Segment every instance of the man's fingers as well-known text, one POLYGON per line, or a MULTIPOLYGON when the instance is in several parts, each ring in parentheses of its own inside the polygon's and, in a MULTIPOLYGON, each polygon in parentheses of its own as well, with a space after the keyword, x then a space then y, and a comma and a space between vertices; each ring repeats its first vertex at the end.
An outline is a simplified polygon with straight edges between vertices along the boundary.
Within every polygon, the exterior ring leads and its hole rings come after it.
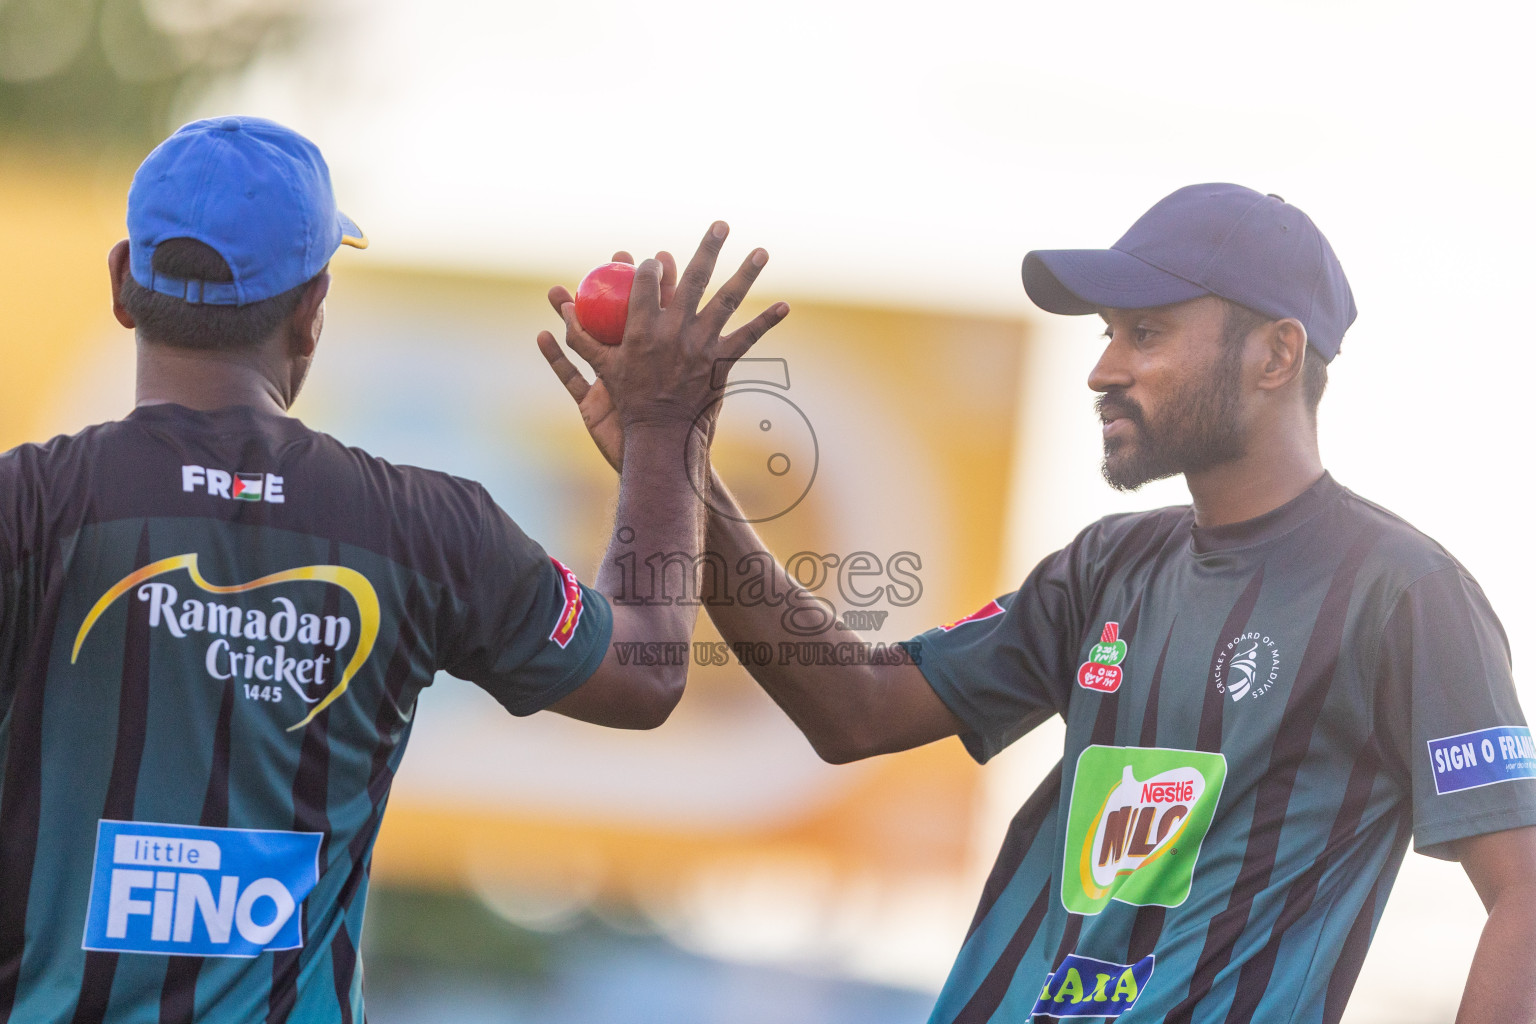
POLYGON ((659 251, 654 258, 661 264, 662 272, 660 283, 660 298, 662 307, 669 307, 673 302, 677 286, 678 272, 675 258, 668 251, 659 251))
POLYGON ((537 337, 537 344, 541 352, 558 378, 575 401, 580 403, 586 395, 591 386, 579 370, 567 357, 552 333, 542 330, 537 337))
POLYGON ((628 251, 621 250, 614 253, 613 257, 611 262, 628 264, 633 265, 635 261, 633 257, 628 251))
POLYGON ((752 251, 737 271, 717 292, 700 314, 700 318, 715 332, 722 330, 736 310, 740 307, 753 283, 768 259, 768 253, 760 248, 752 251))
POLYGON ((674 304, 682 307, 685 313, 691 314, 697 309, 714 268, 715 262, 729 230, 724 221, 716 221, 707 232, 679 279, 674 298, 674 304))
POLYGON ((567 302, 560 307, 559 311, 566 325, 566 344, 591 365, 595 368, 599 368, 609 347, 598 341, 582 328, 575 316, 575 307, 573 302, 567 302))
POLYGON ((557 315, 561 314, 561 308, 567 303, 574 302, 571 294, 565 287, 557 285, 551 288, 548 293, 547 298, 557 315))
POLYGON ((662 268, 657 260, 648 259, 641 262, 636 269, 630 293, 628 311, 624 334, 626 340, 634 334, 646 332, 661 308, 660 297, 660 283, 662 268))
POLYGON ((738 358, 751 348, 764 334, 783 320, 790 312, 790 306, 784 302, 779 302, 765 310, 747 324, 725 336, 721 340, 722 357, 733 360, 738 358))

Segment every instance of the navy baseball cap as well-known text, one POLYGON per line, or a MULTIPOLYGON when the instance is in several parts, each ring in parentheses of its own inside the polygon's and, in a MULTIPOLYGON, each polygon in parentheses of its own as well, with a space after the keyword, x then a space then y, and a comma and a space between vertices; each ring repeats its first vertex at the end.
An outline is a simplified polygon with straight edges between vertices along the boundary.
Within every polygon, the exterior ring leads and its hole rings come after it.
POLYGON ((1338 353, 1345 332, 1356 317, 1356 307, 1345 273, 1325 237, 1303 212, 1274 195, 1266 195, 1235 184, 1212 183, 1183 187, 1156 203, 1108 250, 1038 250, 1027 253, 1021 271, 1026 292, 1034 303, 1048 312, 1070 315, 1090 314, 1101 308, 1136 309, 1167 305, 1207 295, 1216 295, 1276 319, 1295 318, 1306 328, 1309 343, 1329 362, 1338 353))
POLYGON ((269 120, 252 117, 220 117, 186 124, 151 152, 136 173, 129 191, 127 220, 132 277, 143 287, 193 303, 242 306, 281 294, 315 277, 342 244, 366 249, 368 242, 360 228, 336 208, 328 167, 317 147, 299 133, 269 120), (191 238, 210 246, 222 256, 233 272, 233 282, 188 281, 155 274, 152 262, 157 245, 171 238, 191 238))

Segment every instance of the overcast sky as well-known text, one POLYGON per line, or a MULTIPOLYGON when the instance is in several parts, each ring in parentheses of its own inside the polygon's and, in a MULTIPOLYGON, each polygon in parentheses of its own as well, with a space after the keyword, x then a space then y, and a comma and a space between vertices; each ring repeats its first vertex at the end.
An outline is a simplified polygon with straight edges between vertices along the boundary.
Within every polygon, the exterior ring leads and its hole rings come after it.
POLYGON ((1445 540, 1484 580, 1516 634, 1536 603, 1525 596, 1533 559, 1506 526, 1522 518, 1530 422, 1514 380, 1529 359, 1531 328, 1523 322, 1536 263, 1529 245, 1536 223, 1528 52, 1534 17, 1516 5, 1374 2, 982 3, 964 0, 922 7, 786 0, 770 5, 589 3, 541 5, 457 0, 334 0, 324 23, 300 53, 272 62, 191 113, 259 110, 313 134, 332 160, 343 204, 375 241, 369 260, 526 272, 572 281, 615 248, 687 250, 713 217, 731 220, 735 252, 761 243, 774 254, 759 291, 1033 316, 1018 281, 1019 259, 1028 248, 1108 245, 1152 202, 1183 183, 1228 179, 1278 193, 1307 211, 1330 238, 1350 277, 1360 308, 1323 407, 1324 458, 1340 478, 1445 540))

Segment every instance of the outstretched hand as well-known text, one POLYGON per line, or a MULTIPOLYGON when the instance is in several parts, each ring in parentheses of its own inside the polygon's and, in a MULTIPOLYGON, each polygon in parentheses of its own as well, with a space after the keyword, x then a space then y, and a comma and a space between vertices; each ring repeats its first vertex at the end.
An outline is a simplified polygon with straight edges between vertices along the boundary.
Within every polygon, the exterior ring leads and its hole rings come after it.
MULTIPOLYGON (((599 377, 589 383, 551 333, 546 331, 539 334, 537 340, 539 349, 576 404, 585 426, 601 454, 617 472, 622 467, 623 433, 606 386, 599 377)), ((660 251, 655 258, 662 268, 660 283, 660 299, 663 306, 670 305, 676 288, 677 271, 675 258, 668 252, 660 251)), ((557 285, 550 289, 547 298, 557 314, 561 316, 564 305, 574 301, 566 287, 557 285)), ((634 259, 629 252, 621 250, 613 254, 612 262, 634 265, 634 259)))
MULTIPOLYGON (((538 348, 577 405, 584 423, 601 453, 616 470, 622 466, 624 431, 627 424, 682 417, 694 422, 707 436, 713 432, 713 417, 703 415, 718 395, 716 363, 733 362, 790 312, 787 303, 775 303, 748 323, 723 337, 719 333, 743 300, 768 257, 762 249, 753 250, 735 274, 702 309, 697 309, 728 228, 718 221, 706 235, 679 281, 675 259, 665 251, 637 267, 623 344, 607 347, 586 333, 575 318, 573 299, 565 287, 556 286, 548 293, 549 302, 566 323, 566 344, 592 366, 597 376, 590 383, 550 332, 539 332, 538 348)), ((629 252, 614 253, 614 262, 634 262, 629 252)))

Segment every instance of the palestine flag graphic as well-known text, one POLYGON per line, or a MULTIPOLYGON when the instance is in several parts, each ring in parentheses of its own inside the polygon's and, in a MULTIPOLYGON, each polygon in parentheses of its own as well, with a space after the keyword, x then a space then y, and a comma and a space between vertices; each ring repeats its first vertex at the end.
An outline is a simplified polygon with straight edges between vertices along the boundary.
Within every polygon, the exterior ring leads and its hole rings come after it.
POLYGON ((242 474, 236 473, 233 487, 232 497, 238 500, 253 501, 261 501, 263 494, 263 475, 259 473, 255 474, 242 474))

